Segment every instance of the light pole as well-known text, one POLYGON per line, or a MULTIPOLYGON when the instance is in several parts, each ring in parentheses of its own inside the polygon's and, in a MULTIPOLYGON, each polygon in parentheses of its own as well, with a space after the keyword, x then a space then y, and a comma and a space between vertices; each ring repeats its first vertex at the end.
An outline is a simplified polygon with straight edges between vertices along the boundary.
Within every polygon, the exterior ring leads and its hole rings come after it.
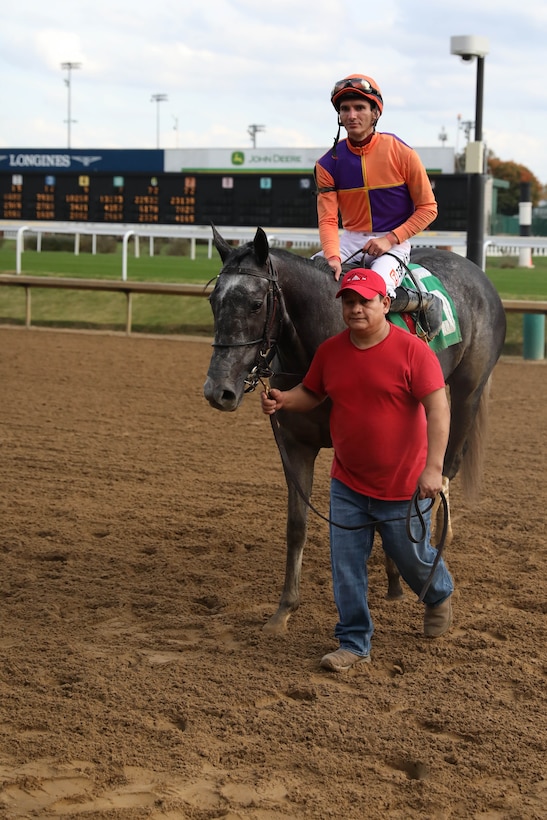
POLYGON ((156 103, 157 107, 156 114, 156 145, 159 150, 160 144, 160 103, 168 100, 167 94, 157 93, 151 96, 151 101, 156 103))
POLYGON ((265 131, 265 126, 263 125, 251 124, 248 128, 248 132, 252 140, 253 148, 256 148, 256 133, 265 131))
POLYGON ((61 68, 67 71, 67 77, 64 81, 67 87, 68 100, 67 125, 67 143, 69 149, 71 146, 71 123, 76 121, 71 119, 71 74, 72 70, 79 69, 81 68, 81 63, 77 62, 61 62, 61 68))
POLYGON ((484 59, 489 51, 489 42, 487 38, 480 36, 452 36, 450 42, 450 49, 452 54, 458 55, 465 61, 471 61, 477 58, 476 98, 475 121, 474 125, 475 135, 475 142, 467 142, 466 151, 465 172, 469 174, 468 197, 467 257, 484 270, 485 189, 486 177, 484 170, 484 146, 482 140, 483 100, 484 74, 484 59))

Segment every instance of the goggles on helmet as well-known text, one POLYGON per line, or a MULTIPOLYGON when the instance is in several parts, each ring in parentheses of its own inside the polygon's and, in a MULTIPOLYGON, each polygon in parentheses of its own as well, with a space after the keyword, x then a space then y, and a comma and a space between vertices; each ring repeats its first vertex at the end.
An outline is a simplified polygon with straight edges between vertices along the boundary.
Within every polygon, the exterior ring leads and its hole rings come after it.
POLYGON ((331 93, 331 98, 338 94, 345 89, 351 91, 352 89, 362 93, 375 95, 383 103, 382 97, 379 91, 373 87, 369 81, 363 78, 354 77, 356 78, 346 78, 335 83, 335 84, 331 93))

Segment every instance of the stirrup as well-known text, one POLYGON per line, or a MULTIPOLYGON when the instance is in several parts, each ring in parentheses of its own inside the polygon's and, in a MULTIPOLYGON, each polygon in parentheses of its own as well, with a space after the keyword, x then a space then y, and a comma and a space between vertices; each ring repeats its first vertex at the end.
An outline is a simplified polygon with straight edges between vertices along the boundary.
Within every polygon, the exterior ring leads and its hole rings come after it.
POLYGON ((437 336, 441 329, 443 320, 443 304, 441 299, 435 294, 429 292, 410 289, 403 287, 396 287, 396 297, 391 302, 390 311, 395 312, 407 312, 416 314, 417 334, 430 341, 437 336))
POLYGON ((428 342, 434 339, 441 331, 443 320, 443 305, 442 301, 437 295, 430 293, 424 293, 422 306, 418 315, 419 323, 421 330, 428 342))

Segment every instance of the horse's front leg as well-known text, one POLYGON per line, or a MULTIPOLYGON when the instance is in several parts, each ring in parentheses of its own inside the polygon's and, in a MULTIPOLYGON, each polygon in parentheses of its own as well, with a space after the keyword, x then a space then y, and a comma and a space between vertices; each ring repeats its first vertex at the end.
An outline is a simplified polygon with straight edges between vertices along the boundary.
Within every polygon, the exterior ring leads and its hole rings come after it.
POLYGON ((384 553, 388 587, 386 595, 386 598, 390 600, 396 600, 403 597, 403 590, 401 585, 400 574, 398 568, 389 556, 384 553))
MULTIPOLYGON (((288 491, 288 507, 286 537, 287 544, 285 578, 278 609, 264 625, 264 630, 270 633, 278 634, 286 631, 289 618, 298 609, 300 602, 300 584, 303 552, 307 534, 307 525, 308 507, 297 492, 291 472, 284 463, 284 468, 288 491)), ((294 443, 290 448, 291 468, 304 494, 309 498, 312 490, 314 465, 318 450, 294 443)))

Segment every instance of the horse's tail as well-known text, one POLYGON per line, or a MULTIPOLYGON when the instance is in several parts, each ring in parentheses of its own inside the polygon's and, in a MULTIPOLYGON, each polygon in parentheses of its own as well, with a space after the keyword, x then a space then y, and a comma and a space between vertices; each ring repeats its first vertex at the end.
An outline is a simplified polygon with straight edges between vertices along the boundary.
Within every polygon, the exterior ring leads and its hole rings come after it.
POLYGON ((467 438, 460 471, 461 476, 463 493, 467 501, 472 502, 477 501, 480 492, 483 472, 488 424, 488 411, 491 383, 491 375, 483 387, 475 417, 467 438))

